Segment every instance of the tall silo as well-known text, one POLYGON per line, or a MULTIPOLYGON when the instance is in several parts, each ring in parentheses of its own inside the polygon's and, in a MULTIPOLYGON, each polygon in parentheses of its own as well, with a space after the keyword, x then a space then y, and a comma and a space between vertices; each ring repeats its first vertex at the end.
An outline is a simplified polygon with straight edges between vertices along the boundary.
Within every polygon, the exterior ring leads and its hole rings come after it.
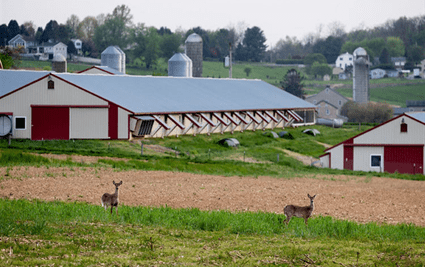
POLYGON ((121 50, 119 46, 113 46, 120 52, 121 56, 121 71, 119 71, 125 74, 126 68, 126 56, 122 49, 121 50))
POLYGON ((56 72, 61 73, 67 72, 67 62, 65 57, 61 54, 56 54, 53 59, 52 62, 52 70, 56 72))
POLYGON ((182 53, 176 53, 169 59, 168 64, 168 76, 181 77, 192 77, 192 60, 186 55, 182 53))
POLYGON ((195 33, 191 33, 193 34, 189 35, 185 42, 185 53, 192 61, 192 76, 195 77, 202 77, 202 73, 203 49, 203 42, 201 36, 195 33))
POLYGON ((365 103, 369 102, 370 98, 369 87, 369 67, 371 64, 369 60, 369 56, 367 54, 366 50, 359 46, 353 53, 354 60, 353 61, 353 101, 360 103, 365 103))
POLYGON ((120 51, 115 48, 117 47, 111 46, 110 46, 104 50, 101 54, 101 65, 103 66, 107 66, 120 72, 122 72, 122 55, 120 51))

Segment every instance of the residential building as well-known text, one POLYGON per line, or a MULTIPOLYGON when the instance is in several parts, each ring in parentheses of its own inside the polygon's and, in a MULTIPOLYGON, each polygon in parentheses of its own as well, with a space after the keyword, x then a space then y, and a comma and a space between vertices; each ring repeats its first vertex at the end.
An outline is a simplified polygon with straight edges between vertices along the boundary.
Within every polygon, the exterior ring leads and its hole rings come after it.
POLYGON ((343 69, 344 70, 345 70, 347 66, 353 65, 353 55, 352 55, 347 52, 344 54, 339 55, 335 63, 335 66, 343 69))
POLYGON ((315 105, 316 105, 318 113, 318 117, 323 118, 331 119, 335 119, 340 118, 340 111, 342 107, 349 100, 334 90, 332 89, 327 84, 326 88, 317 94, 307 97, 305 100, 315 105))

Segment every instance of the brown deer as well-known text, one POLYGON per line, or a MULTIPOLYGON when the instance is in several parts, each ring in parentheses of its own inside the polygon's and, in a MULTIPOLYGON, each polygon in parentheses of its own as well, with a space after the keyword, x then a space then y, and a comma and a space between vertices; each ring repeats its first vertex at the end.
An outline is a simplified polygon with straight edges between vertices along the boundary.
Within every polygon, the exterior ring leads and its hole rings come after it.
POLYGON ((301 218, 304 218, 305 224, 308 225, 308 220, 310 216, 311 216, 314 209, 314 200, 316 196, 317 195, 311 196, 308 193, 308 196, 310 200, 310 206, 304 206, 302 207, 293 205, 289 205, 285 206, 284 211, 285 216, 286 214, 286 219, 287 220, 283 221, 289 224, 289 222, 293 216, 301 218))
POLYGON ((106 193, 101 197, 101 201, 102 205, 105 209, 105 212, 108 206, 111 206, 111 215, 112 213, 113 207, 116 207, 116 213, 118 217, 118 205, 119 201, 118 190, 119 186, 123 183, 122 182, 121 180, 120 183, 115 183, 115 181, 113 181, 113 183, 115 186, 115 193, 113 194, 106 193))

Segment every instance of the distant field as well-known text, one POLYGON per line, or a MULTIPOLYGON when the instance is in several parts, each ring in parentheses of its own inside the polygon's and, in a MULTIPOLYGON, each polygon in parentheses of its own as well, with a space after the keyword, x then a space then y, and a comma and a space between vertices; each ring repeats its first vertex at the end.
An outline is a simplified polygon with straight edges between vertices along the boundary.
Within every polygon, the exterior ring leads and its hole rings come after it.
MULTIPOLYGON (((417 100, 425 98, 425 80, 411 80, 391 78, 380 79, 370 80, 370 85, 379 84, 402 84, 399 86, 391 86, 379 88, 371 88, 370 93, 371 101, 380 102, 386 102, 390 104, 405 107, 406 105, 406 100, 417 100), (410 83, 414 85, 405 85, 410 83)), ((290 68, 294 68, 304 73, 304 69, 299 69, 295 66, 271 66, 245 62, 247 63, 237 63, 232 66, 232 78, 243 79, 260 79, 269 83, 280 88, 280 83, 286 73, 290 68), (248 76, 244 70, 249 67, 251 70, 248 76)), ((310 95, 315 94, 324 89, 327 84, 339 84, 351 87, 349 88, 338 88, 337 91, 346 97, 352 98, 352 80, 339 80, 335 79, 330 81, 316 80, 304 80, 305 90, 305 94, 310 95)), ((127 64, 126 69, 127 74, 134 75, 162 75, 167 76, 168 68, 168 62, 164 59, 159 59, 157 65, 150 69, 146 69, 139 61, 134 64, 127 64)), ((203 77, 218 78, 229 78, 229 68, 226 68, 222 62, 217 62, 203 61, 203 77)), ((51 68, 51 62, 33 61, 23 60, 20 65, 20 68, 27 68, 43 70, 43 68, 51 68)), ((83 64, 68 63, 68 72, 77 72, 88 68, 92 65, 83 64)))

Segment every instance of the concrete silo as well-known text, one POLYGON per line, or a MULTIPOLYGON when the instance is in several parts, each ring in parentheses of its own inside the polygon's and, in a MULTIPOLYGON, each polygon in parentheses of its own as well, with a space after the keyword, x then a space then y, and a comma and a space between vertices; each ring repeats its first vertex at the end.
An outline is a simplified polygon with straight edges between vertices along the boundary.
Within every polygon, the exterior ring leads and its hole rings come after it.
POLYGON ((53 59, 52 62, 52 70, 56 72, 61 73, 67 72, 67 62, 65 58, 62 54, 56 54, 53 59))
POLYGON ((185 53, 192 61, 192 76, 195 77, 202 77, 202 73, 203 51, 203 42, 201 36, 195 33, 191 33, 193 34, 189 35, 185 42, 185 53))
POLYGON ((110 46, 104 50, 101 54, 101 64, 102 66, 106 66, 116 70, 120 72, 122 72, 122 55, 120 51, 115 47, 114 46, 110 46))
POLYGON ((192 77, 192 61, 186 54, 180 53, 176 53, 169 59, 168 64, 168 76, 183 77, 192 77))
POLYGON ((369 68, 371 64, 369 60, 369 56, 367 54, 366 50, 359 46, 353 53, 354 60, 353 61, 353 101, 360 103, 365 103, 369 102, 370 98, 369 87, 369 68))

